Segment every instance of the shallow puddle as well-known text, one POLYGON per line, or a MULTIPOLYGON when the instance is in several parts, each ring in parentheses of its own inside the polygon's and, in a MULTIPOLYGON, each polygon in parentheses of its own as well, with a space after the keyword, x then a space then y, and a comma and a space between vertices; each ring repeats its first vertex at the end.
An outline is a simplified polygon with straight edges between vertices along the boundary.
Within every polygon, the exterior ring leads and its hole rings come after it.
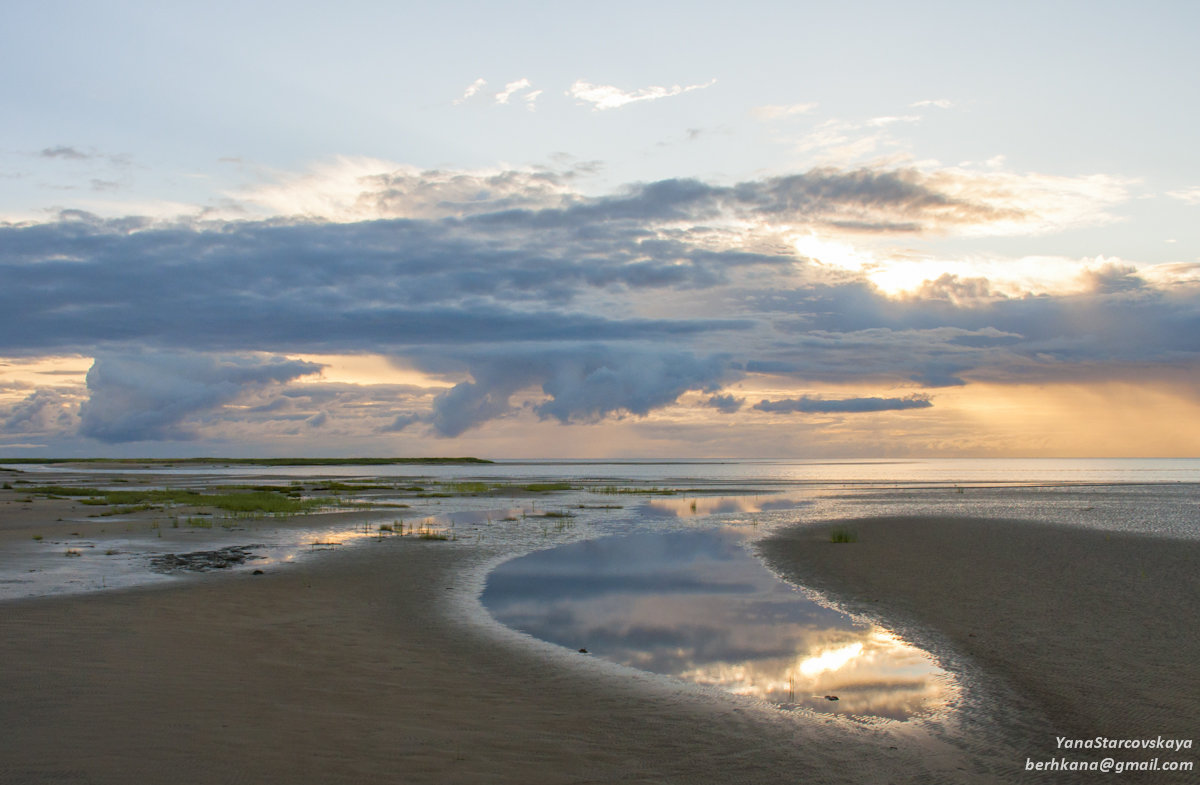
POLYGON ((481 599, 498 621, 544 640, 626 665, 756 697, 784 707, 804 706, 817 711, 901 720, 945 707, 952 687, 950 678, 927 654, 880 628, 864 624, 816 603, 766 569, 743 545, 745 535, 734 528, 623 535, 582 542, 531 554, 504 563, 490 574, 481 599))

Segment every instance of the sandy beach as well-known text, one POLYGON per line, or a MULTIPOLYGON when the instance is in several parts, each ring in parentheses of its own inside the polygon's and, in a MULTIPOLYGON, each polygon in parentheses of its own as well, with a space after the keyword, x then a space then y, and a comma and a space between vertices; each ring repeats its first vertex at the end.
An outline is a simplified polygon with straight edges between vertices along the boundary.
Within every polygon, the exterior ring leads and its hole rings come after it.
MULTIPOLYGON (((1200 704, 1197 686, 1197 544, 1015 521, 908 518, 842 522, 857 534, 856 543, 830 544, 830 523, 780 530, 757 546, 774 571, 925 646, 964 682, 964 698, 950 715, 900 723, 861 722, 801 711, 788 711, 615 665, 524 636, 492 621, 477 600, 489 568, 523 549, 504 542, 383 537, 288 563, 185 577, 153 586, 6 601, 0 617, 0 783, 447 783, 779 783, 973 783, 1090 781, 1086 778, 1025 771, 1025 760, 1054 757, 1057 737, 1192 737, 1200 704)), ((73 501, 40 498, 28 504, 9 494, 0 538, 28 540, 32 531, 69 539, 75 530, 113 526, 104 519, 71 520, 73 501)))

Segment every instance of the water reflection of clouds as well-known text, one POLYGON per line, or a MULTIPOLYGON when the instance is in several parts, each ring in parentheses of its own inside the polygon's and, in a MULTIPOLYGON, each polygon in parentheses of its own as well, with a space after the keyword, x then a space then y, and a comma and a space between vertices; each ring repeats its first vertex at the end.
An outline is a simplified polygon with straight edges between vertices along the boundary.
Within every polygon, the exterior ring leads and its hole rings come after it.
POLYGON ((900 719, 944 703, 945 680, 927 655, 878 628, 859 624, 840 613, 811 602, 770 573, 742 547, 732 533, 706 530, 631 535, 573 544, 519 558, 499 567, 490 577, 482 599, 498 620, 537 637, 572 648, 583 648, 611 660, 648 671, 672 675, 783 705, 805 705, 820 710, 900 719), (837 694, 838 702, 826 701, 827 694, 837 694))
POLYGON ((763 494, 714 497, 710 496, 663 497, 646 500, 636 508, 639 513, 650 518, 688 518, 722 514, 748 514, 793 509, 813 505, 814 501, 808 498, 763 494))

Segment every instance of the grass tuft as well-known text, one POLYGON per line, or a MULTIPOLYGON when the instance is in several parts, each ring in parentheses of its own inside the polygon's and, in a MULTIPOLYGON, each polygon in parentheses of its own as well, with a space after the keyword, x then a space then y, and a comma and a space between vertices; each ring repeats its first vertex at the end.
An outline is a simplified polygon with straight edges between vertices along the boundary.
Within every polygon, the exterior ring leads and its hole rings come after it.
POLYGON ((843 528, 837 528, 830 531, 830 543, 853 543, 857 542, 857 533, 851 530, 843 528))
POLYGON ((651 486, 643 487, 637 487, 610 485, 598 486, 589 489, 590 492, 605 495, 675 495, 681 492, 677 489, 651 486))

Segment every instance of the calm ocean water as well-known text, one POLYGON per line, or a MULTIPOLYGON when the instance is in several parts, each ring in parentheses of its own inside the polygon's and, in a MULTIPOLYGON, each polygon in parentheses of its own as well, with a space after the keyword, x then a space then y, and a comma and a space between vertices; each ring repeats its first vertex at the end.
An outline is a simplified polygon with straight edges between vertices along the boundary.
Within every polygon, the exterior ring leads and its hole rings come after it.
MULTIPOLYGON (((1023 459, 1004 458, 958 459, 921 458, 864 460, 662 460, 644 461, 498 460, 494 464, 361 466, 352 464, 323 466, 273 467, 232 465, 190 466, 176 468, 122 469, 122 473, 151 474, 307 477, 311 476, 352 476, 461 478, 611 478, 663 483, 680 481, 751 482, 758 484, 819 483, 926 484, 933 483, 1011 485, 1074 483, 1200 482, 1200 458, 1067 459, 1055 458, 1023 459)), ((27 473, 69 471, 53 465, 11 465, 27 473)), ((71 472, 111 473, 111 470, 71 468, 71 472)))

